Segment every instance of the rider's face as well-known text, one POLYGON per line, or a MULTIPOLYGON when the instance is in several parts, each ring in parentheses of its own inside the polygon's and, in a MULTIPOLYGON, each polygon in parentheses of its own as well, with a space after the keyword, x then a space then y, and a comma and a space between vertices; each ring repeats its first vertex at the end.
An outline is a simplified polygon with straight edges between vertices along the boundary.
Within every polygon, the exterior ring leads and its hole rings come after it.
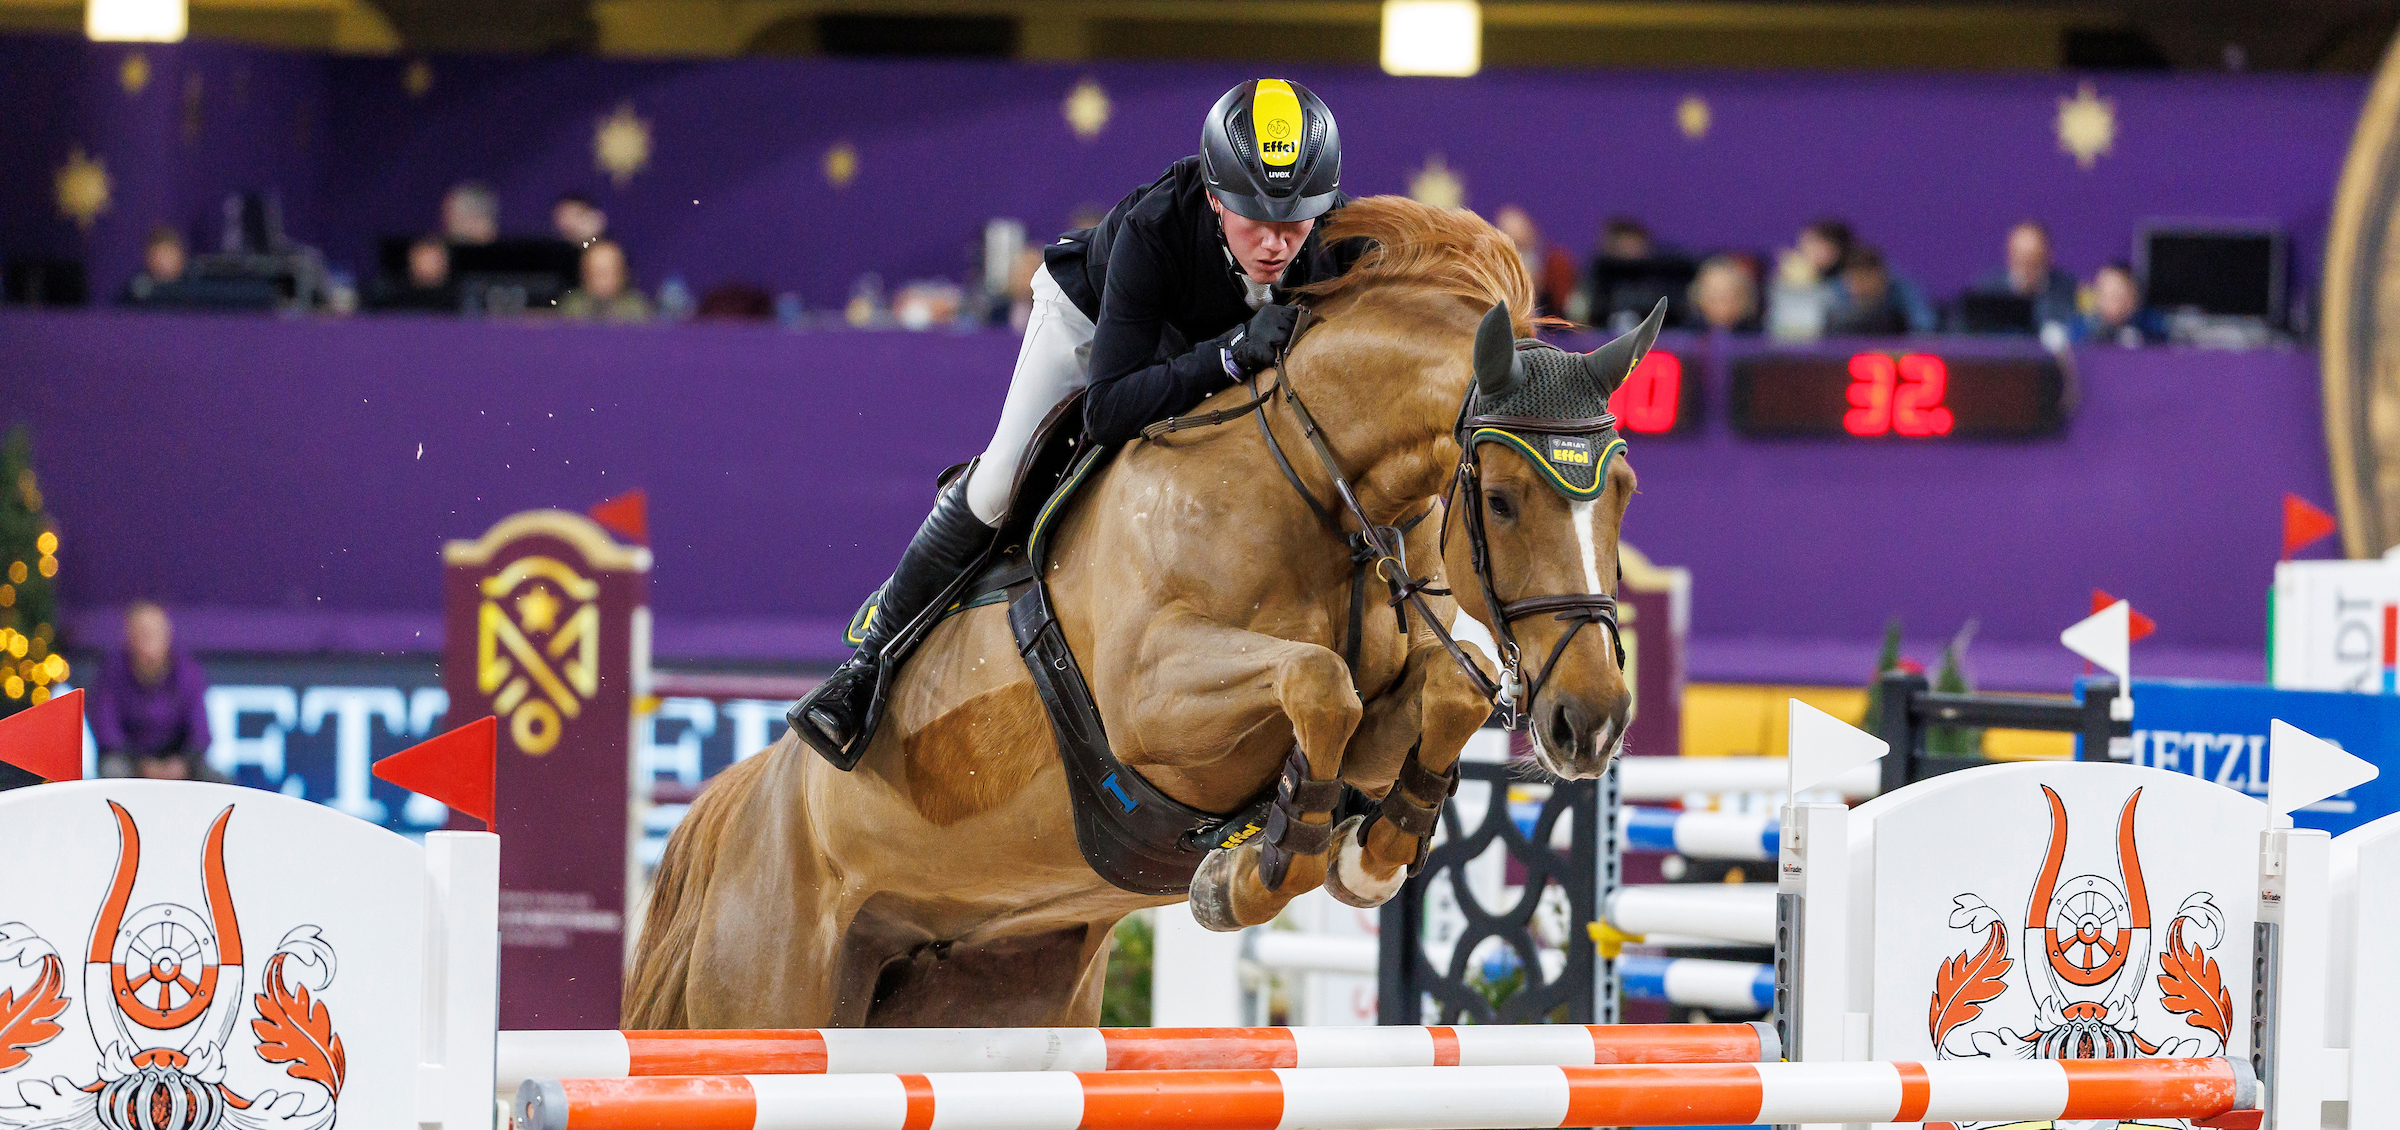
POLYGON ((1314 219, 1289 222, 1271 222, 1251 220, 1227 209, 1218 199, 1211 195, 1208 202, 1220 219, 1228 246, 1243 271, 1254 283, 1271 284, 1279 282, 1313 228, 1314 219))

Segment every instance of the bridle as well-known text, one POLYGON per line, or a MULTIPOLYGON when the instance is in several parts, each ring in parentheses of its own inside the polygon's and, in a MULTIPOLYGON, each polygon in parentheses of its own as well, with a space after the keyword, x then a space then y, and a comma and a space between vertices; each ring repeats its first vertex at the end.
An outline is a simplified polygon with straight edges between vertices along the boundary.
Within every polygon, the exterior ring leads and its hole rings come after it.
MULTIPOLYGON (((1434 509, 1398 525, 1378 525, 1369 517, 1306 404, 1286 376, 1291 345, 1314 319, 1305 309, 1278 359, 1275 384, 1261 390, 1255 376, 1244 381, 1253 394, 1247 402, 1230 408, 1162 420, 1144 429, 1143 438, 1154 440, 1172 432, 1214 426, 1255 412, 1264 443, 1288 482, 1326 529, 1349 546, 1354 567, 1350 617, 1343 658, 1356 674, 1363 624, 1365 586, 1371 575, 1385 582, 1402 637, 1407 636, 1412 608, 1508 730, 1525 730, 1530 726, 1529 706, 1546 684, 1565 651, 1586 624, 1606 624, 1620 670, 1626 660, 1615 595, 1598 593, 1564 593, 1502 601, 1493 578, 1481 485, 1480 445, 1521 436, 1596 436, 1615 429, 1613 413, 1574 420, 1480 414, 1480 381, 1470 378, 1453 429, 1461 454, 1441 505, 1446 515, 1461 492, 1467 501, 1461 518, 1477 583, 1491 615, 1501 677, 1495 681, 1466 653, 1424 598, 1453 595, 1453 590, 1432 585, 1432 576, 1412 577, 1403 541, 1434 509), (1337 503, 1358 528, 1345 532, 1340 514, 1320 500, 1299 476, 1267 421, 1263 407, 1279 397, 1290 410, 1334 488, 1337 503), (1529 683, 1524 676, 1523 653, 1513 627, 1517 620, 1547 612, 1568 625, 1529 683)), ((1607 459, 1624 449, 1623 439, 1612 439, 1595 458, 1596 482, 1605 482, 1607 459)), ((1445 553, 1450 525, 1445 517, 1441 544, 1445 553)))
MULTIPOLYGON (((1607 625, 1617 666, 1623 670, 1627 657, 1613 593, 1563 593, 1502 601, 1492 576, 1479 451, 1485 442, 1513 442, 1532 462, 1541 459, 1520 437, 1524 435, 1594 437, 1613 431, 1618 419, 1610 413, 1572 420, 1484 414, 1476 411, 1480 384, 1471 381, 1453 433, 1460 448, 1458 465, 1443 502, 1446 512, 1462 494, 1466 503, 1461 516, 1475 576, 1492 617, 1491 631, 1500 650, 1501 679, 1498 688, 1485 691, 1507 729, 1526 729, 1525 709, 1546 685, 1561 657, 1587 623, 1607 625), (1528 685, 1523 678, 1522 650, 1514 630, 1515 621, 1547 612, 1568 625, 1528 685)), ((1612 438, 1593 458, 1596 484, 1605 484, 1609 459, 1626 448, 1623 439, 1612 438)), ((1442 546, 1446 554, 1449 525, 1444 522, 1442 546)), ((1434 630, 1448 640, 1439 624, 1434 630)), ((1612 564, 1612 588, 1617 584, 1612 564)))

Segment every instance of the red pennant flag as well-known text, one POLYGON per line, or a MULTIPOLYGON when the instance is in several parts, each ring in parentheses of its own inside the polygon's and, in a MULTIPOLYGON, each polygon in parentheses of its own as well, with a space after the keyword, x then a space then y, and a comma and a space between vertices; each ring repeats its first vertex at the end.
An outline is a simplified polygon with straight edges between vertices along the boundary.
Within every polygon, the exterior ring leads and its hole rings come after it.
POLYGON ((0 720, 0 761, 21 768, 51 782, 74 781, 82 779, 83 753, 83 690, 79 688, 0 720))
POLYGON ((496 832, 494 805, 495 792, 497 719, 488 715, 378 761, 373 766, 373 776, 424 795, 484 822, 487 828, 496 832))
POLYGON ((587 512, 589 517, 616 535, 639 544, 648 544, 646 491, 635 489, 595 504, 587 512))
MULTIPOLYGON (((2128 642, 2138 641, 2154 633, 2157 625, 2154 620, 2129 606, 2129 621, 2128 642)), ((2097 613, 2116 603, 2118 598, 2096 588, 2093 592, 2091 612, 2097 613)))
POLYGON ((2289 560, 2296 551, 2334 532, 2338 524, 2335 517, 2295 494, 2287 493, 2283 500, 2282 559, 2289 560))

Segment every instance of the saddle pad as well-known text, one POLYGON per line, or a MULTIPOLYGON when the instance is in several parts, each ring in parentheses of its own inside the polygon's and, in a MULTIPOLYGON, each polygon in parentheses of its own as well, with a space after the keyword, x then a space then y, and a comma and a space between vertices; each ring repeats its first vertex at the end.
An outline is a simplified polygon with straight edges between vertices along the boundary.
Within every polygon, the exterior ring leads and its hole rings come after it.
POLYGON ((1166 796, 1113 754, 1093 698, 1049 604, 1046 586, 1035 580, 1029 581, 1009 606, 1011 627, 1052 725, 1073 806, 1077 844, 1088 864, 1113 886, 1145 895, 1187 894, 1193 875, 1212 847, 1237 845, 1264 827, 1264 799, 1232 819, 1186 806, 1166 796))

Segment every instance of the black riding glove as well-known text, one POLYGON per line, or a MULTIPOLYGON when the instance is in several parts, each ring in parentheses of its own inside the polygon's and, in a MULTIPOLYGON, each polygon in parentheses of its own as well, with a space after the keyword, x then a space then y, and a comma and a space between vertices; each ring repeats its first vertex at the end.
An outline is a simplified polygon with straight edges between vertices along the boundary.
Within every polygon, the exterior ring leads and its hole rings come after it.
POLYGON ((1276 364, 1297 325, 1300 311, 1297 306, 1269 304, 1258 309, 1250 320, 1222 339, 1221 357, 1229 380, 1237 383, 1251 375, 1276 364))

